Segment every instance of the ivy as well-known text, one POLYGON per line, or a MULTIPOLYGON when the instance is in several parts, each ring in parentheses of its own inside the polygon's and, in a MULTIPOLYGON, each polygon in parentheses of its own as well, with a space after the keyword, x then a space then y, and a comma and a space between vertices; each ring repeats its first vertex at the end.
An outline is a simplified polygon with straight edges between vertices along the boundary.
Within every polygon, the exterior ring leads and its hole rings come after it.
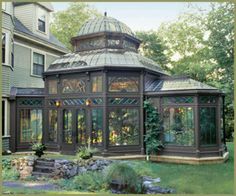
POLYGON ((153 106, 147 99, 145 102, 144 100, 144 108, 146 112, 146 118, 145 123, 146 133, 144 136, 144 141, 146 145, 146 153, 147 155, 152 154, 156 154, 158 150, 162 149, 164 146, 162 141, 160 137, 163 132, 163 128, 162 121, 160 118, 159 114, 155 108, 153 106))

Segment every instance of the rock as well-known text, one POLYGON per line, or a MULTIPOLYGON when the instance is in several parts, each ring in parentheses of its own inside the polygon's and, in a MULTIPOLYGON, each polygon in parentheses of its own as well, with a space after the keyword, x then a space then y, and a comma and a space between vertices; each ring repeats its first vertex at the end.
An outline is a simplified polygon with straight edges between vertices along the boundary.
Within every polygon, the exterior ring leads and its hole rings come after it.
POLYGON ((98 169, 98 168, 97 164, 95 164, 91 166, 91 170, 93 170, 93 171, 98 169))

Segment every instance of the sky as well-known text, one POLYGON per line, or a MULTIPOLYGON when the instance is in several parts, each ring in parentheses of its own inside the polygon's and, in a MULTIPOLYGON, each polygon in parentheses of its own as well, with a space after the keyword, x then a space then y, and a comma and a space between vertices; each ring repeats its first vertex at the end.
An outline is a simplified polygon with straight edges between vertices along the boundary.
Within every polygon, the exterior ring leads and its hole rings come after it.
MULTIPOLYGON (((123 22, 130 27, 133 31, 137 31, 141 30, 146 31, 151 30, 155 30, 159 27, 161 23, 176 20, 180 14, 189 9, 189 3, 175 2, 163 3, 165 2, 105 2, 90 2, 88 4, 102 13, 106 11, 108 16, 113 17, 123 22)), ((51 2, 54 8, 54 12, 63 10, 69 7, 69 2, 51 2)), ((197 3, 191 3, 192 5, 197 6, 206 11, 210 9, 210 3, 205 2, 197 3)))

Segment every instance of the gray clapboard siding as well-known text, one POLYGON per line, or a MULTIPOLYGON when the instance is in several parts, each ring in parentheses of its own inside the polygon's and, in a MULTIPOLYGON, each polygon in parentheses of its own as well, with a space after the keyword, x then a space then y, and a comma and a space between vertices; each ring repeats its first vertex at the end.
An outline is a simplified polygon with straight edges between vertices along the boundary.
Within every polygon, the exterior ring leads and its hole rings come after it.
POLYGON ((33 4, 26 4, 22 6, 16 6, 14 10, 15 12, 15 17, 19 19, 29 30, 33 31, 35 28, 36 19, 35 16, 35 5, 33 4))
POLYGON ((8 66, 3 65, 2 68, 2 95, 4 95, 9 96, 10 92, 10 76, 11 72, 12 72, 10 67, 8 66))
POLYGON ((2 27, 11 31, 13 31, 14 28, 13 23, 12 16, 4 12, 2 12, 2 27))

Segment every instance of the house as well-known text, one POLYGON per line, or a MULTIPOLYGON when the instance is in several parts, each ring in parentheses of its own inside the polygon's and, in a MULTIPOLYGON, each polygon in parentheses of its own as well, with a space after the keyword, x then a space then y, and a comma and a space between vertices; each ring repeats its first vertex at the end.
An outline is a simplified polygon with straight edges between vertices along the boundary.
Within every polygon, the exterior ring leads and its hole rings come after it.
MULTIPOLYGON (((29 76, 18 76, 19 80, 28 77, 31 86, 27 86, 28 82, 20 81, 20 86, 16 83, 12 86, 9 99, 10 103, 10 134, 10 147, 13 152, 29 150, 32 142, 41 141, 46 145, 48 150, 69 154, 74 154, 78 147, 89 144, 98 148, 103 156, 135 154, 145 154, 145 145, 144 141, 145 129, 145 112, 143 106, 144 100, 150 100, 160 114, 163 121, 163 131, 161 138, 166 145, 159 153, 158 159, 162 161, 195 162, 208 161, 222 162, 226 160, 228 155, 225 142, 223 105, 224 107, 224 94, 216 88, 186 77, 173 77, 169 75, 155 62, 139 54, 138 49, 141 42, 127 25, 106 15, 87 21, 81 28, 77 35, 71 39, 74 51, 61 56, 53 61, 52 60, 47 68, 48 50, 44 53, 38 52, 31 48, 31 58, 34 62, 29 63, 29 76), (42 86, 37 82, 42 81, 42 86), (46 68, 42 68, 43 62, 46 68), (44 81, 41 80, 43 75, 44 81)), ((26 28, 37 37, 41 30, 47 32, 46 28, 42 27, 41 17, 35 17, 38 21, 37 31, 18 17, 26 28)), ((16 14, 28 4, 15 4, 16 14)), ((50 11, 50 6, 34 4, 34 6, 50 11)), ((20 29, 25 32, 19 23, 14 34, 20 29)), ((18 41, 18 46, 23 46, 22 42, 18 41)), ((28 8, 20 13, 32 10, 28 8)), ((62 53, 57 45, 57 52, 62 53)))
MULTIPOLYGON (((68 51, 63 44, 58 41, 49 31, 49 26, 50 14, 53 10, 53 9, 50 3, 22 3, 2 2, 2 17, 3 21, 2 26, 2 101, 2 127, 3 149, 9 149, 9 144, 11 124, 10 117, 11 113, 10 108, 10 92, 15 90, 15 88, 23 90, 25 88, 35 88, 39 90, 44 88, 44 83, 42 74, 53 61, 68 51)), ((32 115, 25 111, 24 115, 32 115)))

